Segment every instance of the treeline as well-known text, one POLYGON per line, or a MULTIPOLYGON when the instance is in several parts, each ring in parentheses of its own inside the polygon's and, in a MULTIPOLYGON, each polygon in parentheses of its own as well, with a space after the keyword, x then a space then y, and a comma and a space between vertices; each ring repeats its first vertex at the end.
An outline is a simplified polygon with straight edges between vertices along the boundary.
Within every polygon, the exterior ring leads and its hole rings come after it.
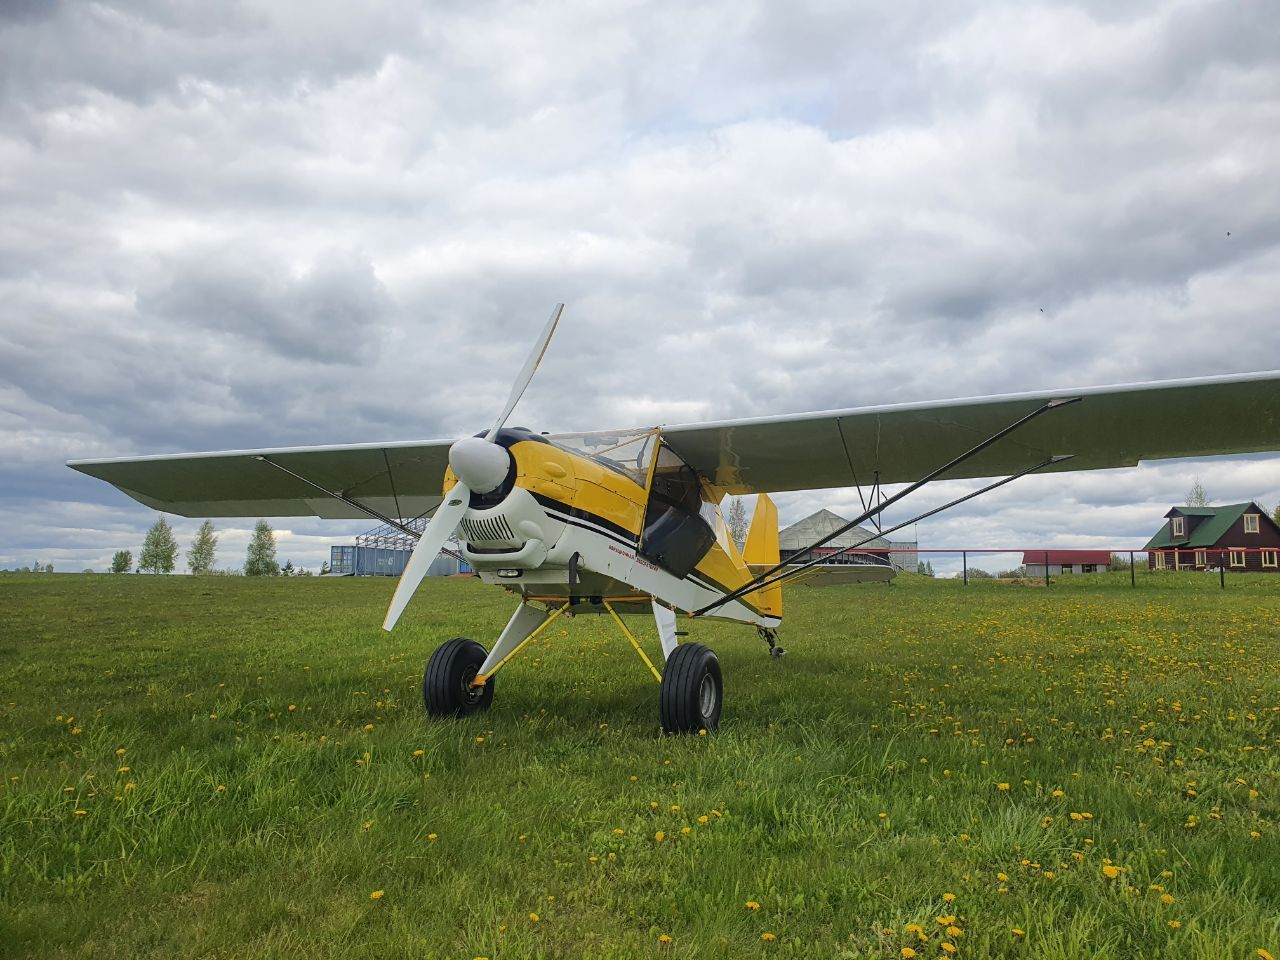
MULTIPOLYGON (((239 568, 219 569, 215 567, 219 536, 211 520, 205 520, 198 529, 185 554, 187 568, 192 575, 251 576, 312 576, 313 572, 303 567, 295 567, 290 559, 282 567, 277 560, 275 532, 265 520, 259 520, 255 525, 243 565, 239 568)), ((161 515, 147 532, 135 568, 133 551, 127 549, 115 551, 110 569, 112 573, 144 572, 158 574, 172 574, 176 568, 180 549, 171 527, 161 515)), ((327 562, 321 569, 321 573, 328 572, 327 562)))

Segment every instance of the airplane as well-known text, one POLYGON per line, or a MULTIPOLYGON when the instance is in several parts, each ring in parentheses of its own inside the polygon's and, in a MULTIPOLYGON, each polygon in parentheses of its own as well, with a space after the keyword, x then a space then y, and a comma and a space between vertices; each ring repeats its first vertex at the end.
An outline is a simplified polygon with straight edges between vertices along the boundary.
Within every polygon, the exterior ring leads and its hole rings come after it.
POLYGON ((68 461, 68 467, 108 482, 144 505, 179 516, 373 518, 418 537, 382 625, 393 629, 434 559, 453 538, 480 579, 514 594, 518 606, 491 648, 463 636, 447 640, 431 654, 424 671, 423 698, 429 716, 462 716, 491 707, 497 672, 561 616, 595 613, 612 618, 660 685, 660 722, 666 734, 716 731, 723 711, 724 682, 717 656, 677 627, 708 618, 753 625, 776 657, 784 583, 827 570, 849 579, 884 579, 884 566, 857 561, 856 547, 803 562, 780 562, 777 510, 768 494, 792 490, 909 484, 891 497, 880 495, 858 518, 809 547, 811 552, 937 478, 1002 478, 882 533, 945 510, 1029 474, 1133 466, 1143 460, 1280 451, 1280 371, 892 405, 625 430, 548 434, 506 424, 546 353, 565 306, 557 304, 491 427, 462 439, 355 444, 68 461), (729 535, 719 506, 727 495, 757 495, 753 516, 741 550, 729 535), (653 617, 662 651, 660 670, 622 619, 635 613, 653 617), (408 524, 431 514, 423 533, 408 524))

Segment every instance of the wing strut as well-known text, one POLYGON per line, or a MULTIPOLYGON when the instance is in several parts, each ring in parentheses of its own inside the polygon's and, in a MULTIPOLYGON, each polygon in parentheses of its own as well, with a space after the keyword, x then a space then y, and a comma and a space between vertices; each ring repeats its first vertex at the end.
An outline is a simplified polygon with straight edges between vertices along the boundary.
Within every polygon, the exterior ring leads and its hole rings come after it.
MULTIPOLYGON (((321 492, 344 503, 378 521, 394 528, 416 540, 421 539, 422 533, 398 520, 390 518, 362 503, 341 493, 329 489, 289 469, 265 456, 260 455, 252 458, 269 465, 321 492)), ((440 551, 462 562, 464 560, 459 553, 446 547, 440 551)))
MULTIPOLYGON (((1038 471, 1047 466, 1071 459, 1074 455, 1060 455, 1047 458, 1039 463, 940 506, 925 512, 840 550, 832 555, 816 557, 800 565, 786 569, 762 583, 749 584, 740 589, 748 593, 786 581, 819 564, 829 563, 875 539, 932 516, 1005 485, 1021 477, 1038 471)), ((696 616, 715 609, 737 597, 729 595, 691 615, 696 616)))
MULTIPOLYGON (((888 507, 919 489, 954 467, 968 460, 1032 420, 1049 411, 1079 402, 1082 398, 1077 396, 1050 400, 902 490, 867 509, 857 517, 812 544, 800 553, 810 553, 858 525, 878 515, 888 507)), ((744 585, 692 613, 694 617, 703 615, 725 604, 783 578, 769 579, 790 565, 783 560, 744 585)), ((1067 457, 1051 457, 1041 463, 958 500, 948 506, 954 505, 1058 461, 1067 457)), ((814 565, 814 560, 790 572, 795 573, 814 565)))

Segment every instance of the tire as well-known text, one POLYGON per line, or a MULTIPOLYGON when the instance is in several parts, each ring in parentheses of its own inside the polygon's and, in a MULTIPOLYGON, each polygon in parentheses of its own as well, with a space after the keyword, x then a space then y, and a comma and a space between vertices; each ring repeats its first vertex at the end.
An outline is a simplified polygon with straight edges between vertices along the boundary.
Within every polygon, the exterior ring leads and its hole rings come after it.
POLYGON ((661 683, 660 708, 662 726, 665 733, 695 733, 705 728, 709 733, 717 728, 723 705, 723 682, 718 658, 709 648, 697 643, 679 645, 667 660, 661 683))
POLYGON ((483 646, 471 639, 459 637, 449 640, 436 649, 427 663, 423 684, 423 696, 427 714, 436 717, 458 717, 489 708, 493 699, 494 679, 490 678, 482 687, 477 688, 470 685, 488 654, 483 646))

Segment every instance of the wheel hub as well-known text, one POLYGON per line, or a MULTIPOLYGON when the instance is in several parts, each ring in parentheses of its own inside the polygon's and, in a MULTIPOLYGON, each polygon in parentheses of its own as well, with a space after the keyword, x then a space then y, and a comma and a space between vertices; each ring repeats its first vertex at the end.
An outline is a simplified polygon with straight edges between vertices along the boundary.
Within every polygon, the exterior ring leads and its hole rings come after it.
POLYGON ((709 719, 713 714, 715 709, 717 696, 716 687, 713 677, 710 673, 705 673, 702 679, 699 690, 699 707, 701 716, 705 719, 709 719))

